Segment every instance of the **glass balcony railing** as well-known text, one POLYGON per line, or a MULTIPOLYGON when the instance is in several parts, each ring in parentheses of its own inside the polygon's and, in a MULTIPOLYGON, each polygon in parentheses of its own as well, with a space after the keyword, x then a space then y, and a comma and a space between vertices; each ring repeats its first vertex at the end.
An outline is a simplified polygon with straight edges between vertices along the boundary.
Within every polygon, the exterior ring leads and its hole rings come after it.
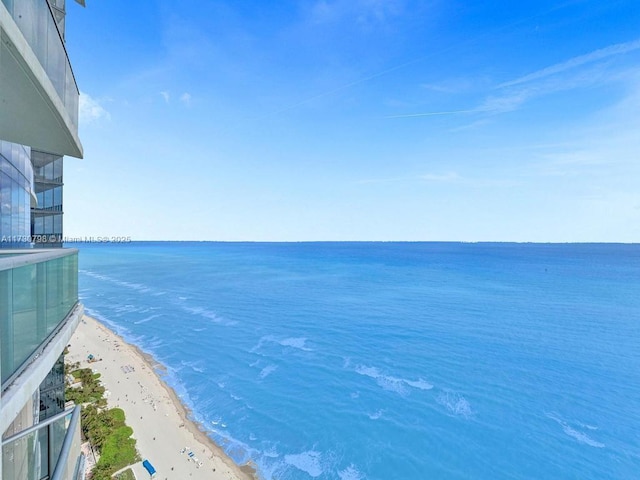
POLYGON ((2 441, 2 472, 1 479, 6 480, 75 480, 83 478, 84 462, 80 447, 81 443, 80 426, 80 406, 76 406, 2 441))
POLYGON ((63 40, 55 21, 53 13, 47 0, 1 0, 38 59, 63 103, 74 127, 77 131, 78 119, 79 93, 63 40))
POLYGON ((18 375, 31 359, 38 355, 48 339, 56 333, 59 327, 78 302, 78 264, 77 249, 55 249, 51 250, 22 250, 18 256, 16 251, 0 251, 0 353, 2 390, 18 375))

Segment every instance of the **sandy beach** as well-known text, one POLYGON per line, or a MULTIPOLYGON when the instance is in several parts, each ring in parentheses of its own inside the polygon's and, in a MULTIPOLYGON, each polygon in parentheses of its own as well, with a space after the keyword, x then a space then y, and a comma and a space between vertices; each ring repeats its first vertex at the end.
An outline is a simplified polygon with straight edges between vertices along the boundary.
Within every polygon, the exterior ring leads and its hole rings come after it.
MULTIPOLYGON (((82 368, 89 367, 100 374, 109 407, 120 407, 125 411, 127 424, 133 428, 138 450, 142 459, 148 459, 157 471, 156 479, 176 480, 195 479, 255 480, 256 476, 250 465, 238 466, 190 419, 188 412, 179 400, 175 392, 162 381, 154 371, 160 367, 152 358, 126 342, 95 319, 85 316, 71 339, 67 362, 79 362, 82 368), (87 356, 93 354, 99 361, 88 363, 87 356)), ((132 467, 138 480, 147 479, 149 475, 140 462, 132 467)))

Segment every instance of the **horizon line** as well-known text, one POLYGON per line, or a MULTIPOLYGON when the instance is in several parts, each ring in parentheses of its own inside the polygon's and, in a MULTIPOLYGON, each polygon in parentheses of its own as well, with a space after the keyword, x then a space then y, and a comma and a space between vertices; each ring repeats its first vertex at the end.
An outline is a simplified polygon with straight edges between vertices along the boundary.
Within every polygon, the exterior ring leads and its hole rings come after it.
MULTIPOLYGON (((282 244, 319 243, 441 243, 464 244, 520 244, 524 245, 528 244, 543 245, 597 245, 601 244, 616 245, 640 245, 640 241, 635 242, 623 241, 531 241, 505 240, 477 240, 473 241, 465 240, 190 240, 186 239, 178 240, 154 240, 150 239, 122 241, 106 241, 90 240, 92 236, 87 236, 85 241, 80 240, 61 243, 71 245, 76 244, 120 244, 124 245, 132 243, 230 243, 282 244)), ((82 237, 70 237, 76 239, 78 239, 82 237)))

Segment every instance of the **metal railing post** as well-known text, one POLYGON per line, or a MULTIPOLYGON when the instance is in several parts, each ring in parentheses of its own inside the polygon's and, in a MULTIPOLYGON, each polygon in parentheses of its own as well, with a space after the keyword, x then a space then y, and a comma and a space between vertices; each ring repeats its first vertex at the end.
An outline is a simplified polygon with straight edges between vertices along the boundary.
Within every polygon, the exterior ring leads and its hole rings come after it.
POLYGON ((50 478, 53 480, 63 480, 63 476, 65 471, 66 465, 69 459, 70 452, 74 439, 74 431, 79 427, 81 407, 78 404, 74 409, 69 426, 67 430, 62 448, 58 457, 58 461, 54 471, 50 478))

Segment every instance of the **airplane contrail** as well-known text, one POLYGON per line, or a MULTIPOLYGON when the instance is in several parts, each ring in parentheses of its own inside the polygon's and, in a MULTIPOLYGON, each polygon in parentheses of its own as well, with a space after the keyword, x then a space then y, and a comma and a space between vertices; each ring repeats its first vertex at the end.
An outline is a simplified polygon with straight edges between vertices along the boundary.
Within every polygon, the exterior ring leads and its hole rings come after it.
POLYGON ((392 115, 381 117, 384 118, 390 119, 397 118, 423 117, 429 116, 433 116, 450 115, 468 113, 474 113, 478 111, 477 109, 473 109, 469 110, 445 111, 435 112, 431 112, 408 114, 392 115))
POLYGON ((339 86, 327 91, 315 95, 302 100, 294 104, 282 108, 272 113, 272 115, 282 113, 318 99, 350 88, 357 85, 374 79, 388 74, 392 72, 406 67, 412 64, 421 62, 433 54, 431 54, 423 57, 417 58, 389 68, 367 76, 339 86))
MULTIPOLYGON (((352 87, 386 75, 414 64, 422 62, 438 53, 442 53, 448 51, 465 44, 475 43, 482 38, 487 37, 498 32, 515 26, 564 8, 576 1, 569 0, 565 3, 551 8, 530 16, 516 20, 488 32, 455 44, 451 44, 447 47, 437 52, 430 52, 423 56, 396 65, 331 89, 306 98, 265 115, 263 117, 269 117, 273 115, 277 115, 296 108, 320 98, 331 95, 338 92, 352 88, 352 87)), ((428 116, 424 115, 416 114, 415 116, 428 116)), ((459 114, 464 112, 455 112, 459 114)), ((394 117, 385 117, 389 119, 394 117)))

